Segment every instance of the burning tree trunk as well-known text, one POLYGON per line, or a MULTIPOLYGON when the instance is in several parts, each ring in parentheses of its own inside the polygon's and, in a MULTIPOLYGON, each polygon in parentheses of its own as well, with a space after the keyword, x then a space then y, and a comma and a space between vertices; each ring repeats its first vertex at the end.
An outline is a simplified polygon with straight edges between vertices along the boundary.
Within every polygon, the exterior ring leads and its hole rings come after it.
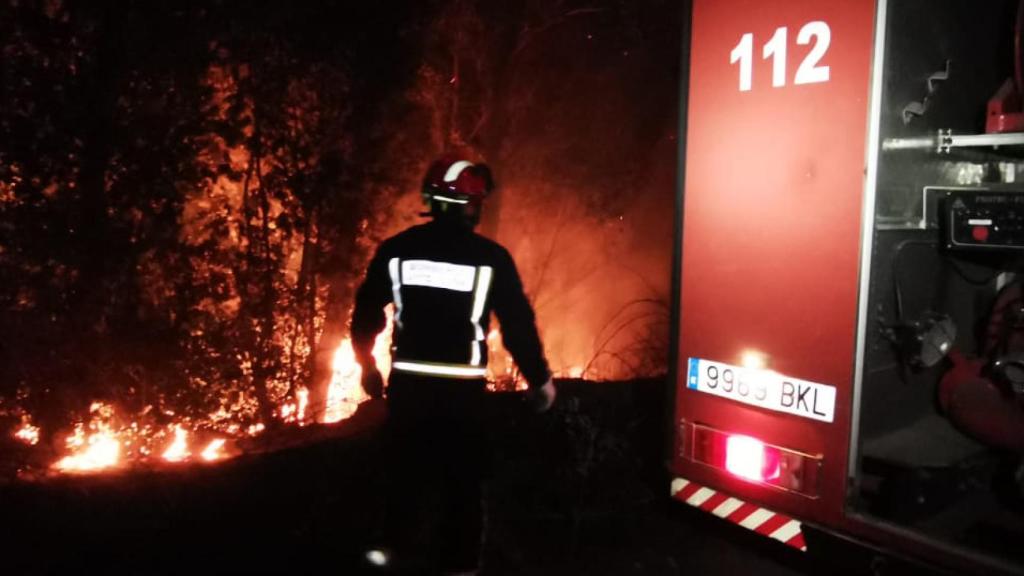
POLYGON ((315 368, 315 356, 310 343, 316 342, 317 334, 316 320, 317 316, 317 304, 316 300, 317 288, 315 271, 317 264, 319 248, 317 226, 318 206, 306 206, 307 217, 303 232, 303 240, 301 260, 294 296, 297 316, 295 320, 296 337, 294 337, 288 354, 289 370, 288 380, 289 384, 289 395, 297 394, 299 386, 304 383, 300 381, 299 374, 309 374, 312 381, 315 368), (305 355, 300 355, 298 333, 301 333, 310 349, 305 355))
POLYGON ((254 103, 252 107, 253 136, 249 148, 251 152, 251 163, 257 184, 256 210, 258 226, 248 225, 247 252, 249 273, 244 291, 249 297, 243 297, 242 306, 250 323, 249 334, 253 341, 253 352, 252 380, 259 407, 259 418, 266 425, 273 428, 279 423, 274 417, 273 405, 267 383, 275 375, 279 351, 273 347, 275 305, 277 301, 275 290, 275 262, 271 252, 268 192, 262 178, 261 161, 263 150, 261 139, 259 107, 254 103))
POLYGON ((325 283, 329 286, 324 324, 324 328, 316 342, 312 356, 313 364, 309 400, 310 412, 315 422, 323 422, 327 409, 327 401, 328 387, 332 378, 334 353, 342 342, 345 326, 342 320, 347 313, 349 300, 343 287, 348 280, 341 274, 325 275, 325 283))
MULTIPOLYGON (((311 356, 314 364, 311 372, 309 406, 314 419, 321 423, 327 411, 327 400, 328 386, 332 378, 334 357, 348 332, 348 321, 353 298, 353 283, 359 281, 359 267, 353 266, 352 257, 358 253, 356 237, 348 235, 334 235, 330 255, 322 260, 322 284, 324 292, 323 327, 318 338, 313 340, 313 352, 311 356)), ((354 220, 360 215, 357 206, 344 201, 345 195, 333 202, 340 230, 359 226, 354 220)), ((365 258, 354 258, 360 264, 365 258)))
MULTIPOLYGON (((212 134, 213 158, 220 153, 230 161, 221 175, 213 171, 207 185, 221 186, 229 198, 228 229, 237 226, 240 236, 219 241, 227 259, 236 262, 228 277, 232 287, 225 295, 237 300, 234 328, 224 335, 236 335, 242 377, 248 381, 258 408, 259 420, 269 427, 279 420, 276 408, 309 394, 311 415, 322 413, 322 387, 308 384, 311 372, 316 370, 314 343, 321 326, 331 327, 319 302, 323 260, 318 255, 325 237, 341 239, 336 244, 354 246, 352 239, 361 233, 356 223, 340 219, 324 219, 322 207, 336 204, 332 191, 340 184, 346 151, 344 125, 348 117, 344 74, 327 69, 292 70, 286 52, 273 51, 256 62, 231 62, 237 58, 224 51, 228 64, 219 68, 222 97, 215 96, 215 113, 224 127, 224 136, 212 134), (229 199, 239 190, 240 200, 229 199)), ((348 249, 336 269, 339 274, 351 279, 351 262, 358 251, 348 249)), ((345 282, 330 282, 330 286, 340 285, 344 289, 345 282)))

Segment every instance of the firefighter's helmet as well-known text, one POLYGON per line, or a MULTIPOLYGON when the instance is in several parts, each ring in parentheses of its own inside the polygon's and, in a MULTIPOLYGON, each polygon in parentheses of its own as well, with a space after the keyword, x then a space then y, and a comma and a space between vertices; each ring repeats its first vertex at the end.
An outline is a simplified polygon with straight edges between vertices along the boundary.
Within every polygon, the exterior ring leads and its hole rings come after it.
POLYGON ((427 204, 431 215, 437 218, 450 217, 462 219, 473 225, 479 221, 481 207, 484 199, 492 190, 494 186, 490 170, 485 164, 475 164, 466 160, 454 157, 443 157, 430 165, 424 178, 422 191, 424 200, 427 204))

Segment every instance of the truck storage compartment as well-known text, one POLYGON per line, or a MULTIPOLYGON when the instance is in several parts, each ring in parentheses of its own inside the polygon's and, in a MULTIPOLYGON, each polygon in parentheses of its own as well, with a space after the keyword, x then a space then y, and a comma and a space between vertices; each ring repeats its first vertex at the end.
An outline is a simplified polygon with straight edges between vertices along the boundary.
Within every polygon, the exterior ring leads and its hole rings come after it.
POLYGON ((1024 4, 1013 0, 893 0, 888 3, 875 205, 867 312, 863 329, 865 337, 856 453, 850 510, 869 521, 898 526, 923 539, 990 556, 1017 571, 1024 565, 1024 327, 1024 136, 1020 121, 1021 47, 1019 18, 1024 17, 1024 4))

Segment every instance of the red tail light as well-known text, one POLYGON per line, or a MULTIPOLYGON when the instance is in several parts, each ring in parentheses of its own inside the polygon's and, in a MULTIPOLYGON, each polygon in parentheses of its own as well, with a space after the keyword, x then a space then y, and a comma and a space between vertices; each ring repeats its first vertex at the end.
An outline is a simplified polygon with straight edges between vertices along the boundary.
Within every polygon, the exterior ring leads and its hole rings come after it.
POLYGON ((763 482, 779 478, 780 474, 780 453, 778 449, 771 447, 752 437, 739 435, 727 435, 726 442, 725 469, 736 475, 751 480, 763 482))
POLYGON ((724 432, 699 424, 683 423, 681 431, 683 435, 683 455, 694 461, 723 470, 744 480, 765 484, 814 498, 818 497, 818 485, 822 459, 821 455, 815 456, 769 444, 751 436, 724 432))

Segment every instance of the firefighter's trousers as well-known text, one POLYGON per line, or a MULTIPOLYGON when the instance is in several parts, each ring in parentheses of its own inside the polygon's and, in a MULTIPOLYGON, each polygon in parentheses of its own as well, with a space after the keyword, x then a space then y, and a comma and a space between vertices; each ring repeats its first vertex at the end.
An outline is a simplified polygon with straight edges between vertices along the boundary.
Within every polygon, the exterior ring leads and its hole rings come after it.
POLYGON ((390 376, 387 394, 389 413, 385 436, 388 465, 388 502, 386 512, 386 537, 395 549, 397 562, 412 573, 456 572, 478 568, 484 530, 483 483, 489 473, 490 449, 484 418, 486 383, 483 379, 472 380, 431 377, 395 372, 390 376))

